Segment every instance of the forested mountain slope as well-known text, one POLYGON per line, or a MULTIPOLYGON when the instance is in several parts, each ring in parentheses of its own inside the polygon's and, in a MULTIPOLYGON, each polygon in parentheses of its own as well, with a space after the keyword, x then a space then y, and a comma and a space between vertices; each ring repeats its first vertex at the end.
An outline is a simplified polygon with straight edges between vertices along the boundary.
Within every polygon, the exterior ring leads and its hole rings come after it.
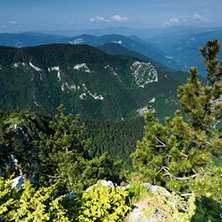
POLYGON ((143 115, 148 109, 152 109, 161 120, 163 120, 163 116, 172 114, 172 110, 178 109, 178 104, 176 100, 176 94, 177 86, 184 82, 179 81, 180 75, 188 76, 188 74, 183 72, 179 72, 171 78, 171 73, 165 73, 149 62, 145 62, 139 59, 123 56, 109 55, 93 47, 86 45, 75 45, 55 44, 34 47, 20 48, 0 47, 0 77, 1 81, 0 88, 0 108, 12 110, 19 106, 22 109, 31 109, 38 112, 46 114, 54 114, 58 105, 63 104, 67 108, 67 112, 75 114, 79 113, 82 118, 101 119, 120 119, 131 118, 139 115, 143 115))

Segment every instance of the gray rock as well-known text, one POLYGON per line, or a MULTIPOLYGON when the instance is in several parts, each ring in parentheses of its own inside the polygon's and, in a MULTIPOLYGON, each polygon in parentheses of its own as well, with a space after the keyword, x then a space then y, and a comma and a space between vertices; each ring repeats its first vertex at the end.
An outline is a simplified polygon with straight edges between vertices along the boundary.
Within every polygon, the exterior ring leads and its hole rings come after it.
POLYGON ((15 187, 19 189, 23 187, 21 186, 25 183, 24 180, 23 175, 19 176, 9 181, 12 183, 12 188, 16 188, 15 187))
MULTIPOLYGON (((127 220, 127 222, 153 222, 157 221, 158 217, 158 210, 157 212, 152 218, 150 217, 146 217, 143 209, 146 207, 144 203, 142 202, 140 203, 134 204, 134 208, 135 207, 132 212, 128 215, 127 220)), ((155 195, 158 196, 163 196, 168 197, 171 195, 169 191, 168 191, 162 187, 156 185, 152 185, 148 183, 144 183, 143 186, 148 188, 147 189, 147 190, 152 192, 153 194, 155 191, 155 195)))
MULTIPOLYGON (((117 186, 117 184, 112 182, 112 181, 101 180, 101 185, 106 187, 115 188, 119 188, 121 187, 117 186)), ((98 185, 96 184, 95 184, 90 187, 86 189, 86 192, 94 186, 98 185)))

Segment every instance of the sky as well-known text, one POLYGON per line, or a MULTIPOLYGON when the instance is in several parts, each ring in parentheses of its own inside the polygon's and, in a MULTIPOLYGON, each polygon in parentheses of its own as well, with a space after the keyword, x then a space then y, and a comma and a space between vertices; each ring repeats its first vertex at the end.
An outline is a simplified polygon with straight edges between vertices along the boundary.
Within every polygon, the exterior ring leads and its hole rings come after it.
POLYGON ((124 26, 125 27, 137 29, 144 28, 162 28, 179 25, 209 27, 218 26, 222 26, 222 0, 0 0, 0 33, 9 33, 31 31, 75 30, 88 29, 93 29, 124 26))

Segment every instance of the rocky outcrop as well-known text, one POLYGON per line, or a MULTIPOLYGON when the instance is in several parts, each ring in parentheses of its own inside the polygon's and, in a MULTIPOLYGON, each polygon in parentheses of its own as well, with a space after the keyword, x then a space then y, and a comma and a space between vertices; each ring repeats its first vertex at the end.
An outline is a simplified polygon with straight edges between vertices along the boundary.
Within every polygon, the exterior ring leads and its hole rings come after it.
MULTIPOLYGON (((147 203, 146 196, 145 198, 137 203, 133 204, 134 209, 133 210, 127 217, 127 222, 153 222, 160 218, 159 217, 158 210, 154 210, 156 211, 153 217, 147 216, 149 215, 145 213, 145 211, 147 207, 147 203)), ((152 185, 148 183, 144 183, 143 186, 147 188, 147 191, 152 191, 150 192, 154 194, 153 200, 154 198, 157 199, 163 197, 168 197, 172 194, 171 193, 162 187, 154 185, 152 185)))

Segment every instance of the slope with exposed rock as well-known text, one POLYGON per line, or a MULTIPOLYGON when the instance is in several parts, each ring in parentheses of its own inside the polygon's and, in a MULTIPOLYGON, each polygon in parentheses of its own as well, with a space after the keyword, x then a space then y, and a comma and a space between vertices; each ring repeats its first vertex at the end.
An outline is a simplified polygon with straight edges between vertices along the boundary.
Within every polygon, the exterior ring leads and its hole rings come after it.
MULTIPOLYGON (((0 104, 2 109, 14 109, 18 106, 23 109, 29 109, 47 114, 52 114, 56 112, 56 108, 62 103, 67 108, 67 112, 76 113, 80 113, 82 118, 101 119, 123 119, 141 115, 148 109, 152 109, 159 117, 170 114, 177 107, 176 96, 177 87, 182 83, 174 75, 173 79, 170 72, 166 73, 159 69, 151 63, 135 58, 117 55, 109 55, 93 47, 85 45, 76 45, 54 44, 34 47, 20 48, 0 47, 0 76, 1 80, 0 91, 1 91, 0 104)), ((180 72, 176 76, 188 74, 180 72)))

